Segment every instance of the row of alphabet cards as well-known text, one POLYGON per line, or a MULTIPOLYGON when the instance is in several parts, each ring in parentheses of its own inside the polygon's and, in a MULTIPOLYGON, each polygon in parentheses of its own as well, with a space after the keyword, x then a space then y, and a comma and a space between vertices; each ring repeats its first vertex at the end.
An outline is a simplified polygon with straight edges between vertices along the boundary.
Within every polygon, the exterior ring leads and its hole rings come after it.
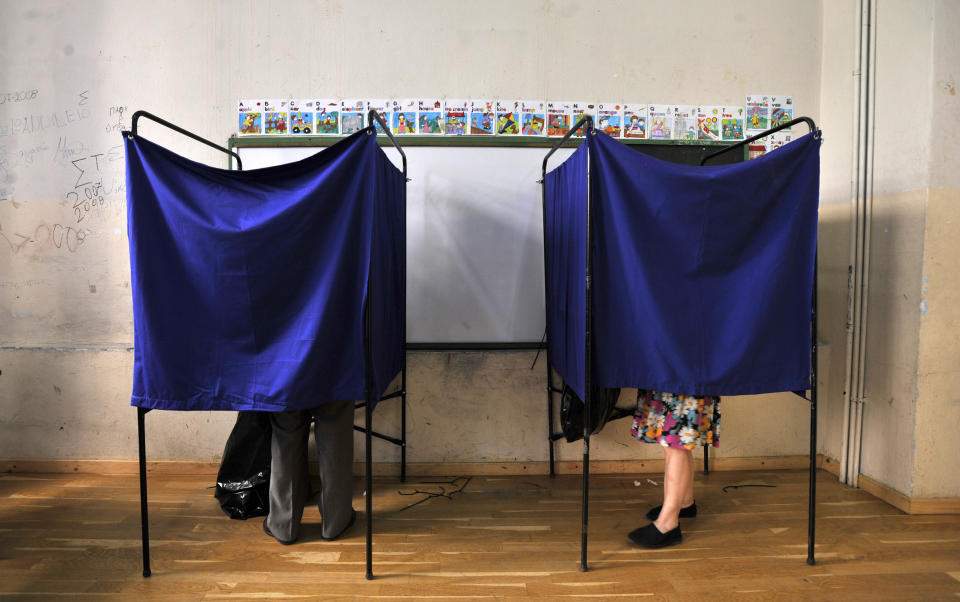
MULTIPOLYGON (((375 109, 394 135, 480 135, 562 137, 586 114, 592 117, 597 128, 615 138, 677 140, 737 140, 793 119, 793 101, 791 96, 748 95, 745 107, 712 106, 506 100, 409 99, 399 100, 240 100, 238 106, 239 135, 349 135, 365 127, 368 112, 375 109)), ((577 135, 584 135, 581 127, 577 135)))

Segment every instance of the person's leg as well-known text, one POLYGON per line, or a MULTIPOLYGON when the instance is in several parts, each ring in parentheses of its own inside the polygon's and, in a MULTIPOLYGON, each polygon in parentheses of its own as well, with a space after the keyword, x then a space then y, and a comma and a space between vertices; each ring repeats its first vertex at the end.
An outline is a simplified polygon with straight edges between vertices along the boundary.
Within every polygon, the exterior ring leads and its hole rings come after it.
POLYGON ((687 508, 693 505, 695 501, 694 494, 694 471, 693 450, 689 450, 687 454, 689 461, 687 464, 687 479, 686 486, 682 500, 682 508, 687 508))
POLYGON ((664 501, 658 517, 654 523, 661 532, 665 533, 677 527, 679 523, 679 515, 681 508, 690 505, 684 503, 688 495, 692 504, 692 473, 693 469, 692 454, 690 450, 679 449, 671 447, 664 447, 665 456, 664 501))
POLYGON ((306 450, 309 431, 309 423, 302 411, 290 411, 270 413, 272 429, 271 454, 271 467, 269 491, 269 513, 264 522, 264 529, 282 543, 293 543, 298 537, 304 504, 309 493, 309 479, 306 458, 306 450))
POLYGON ((319 459, 319 471, 321 486, 318 504, 322 519, 322 531, 321 536, 325 539, 333 539, 340 535, 351 523, 355 516, 352 506, 353 431, 354 401, 328 403, 314 409, 316 446, 319 459))

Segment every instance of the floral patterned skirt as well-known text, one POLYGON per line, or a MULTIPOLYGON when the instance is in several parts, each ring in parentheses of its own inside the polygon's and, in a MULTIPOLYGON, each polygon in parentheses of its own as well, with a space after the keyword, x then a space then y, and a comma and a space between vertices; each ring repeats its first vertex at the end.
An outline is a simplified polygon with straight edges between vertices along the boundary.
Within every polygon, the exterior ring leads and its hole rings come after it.
POLYGON ((646 443, 658 443, 665 447, 690 450, 699 445, 719 446, 718 436, 720 419, 719 406, 720 398, 716 396, 699 397, 655 391, 639 390, 632 431, 633 436, 646 443))

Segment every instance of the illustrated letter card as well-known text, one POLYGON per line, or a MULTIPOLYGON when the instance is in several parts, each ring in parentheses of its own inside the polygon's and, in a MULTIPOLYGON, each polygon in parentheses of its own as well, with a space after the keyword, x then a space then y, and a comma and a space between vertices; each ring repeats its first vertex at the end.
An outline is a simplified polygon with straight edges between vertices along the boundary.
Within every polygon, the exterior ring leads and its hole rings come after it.
POLYGON ((521 101, 522 136, 544 136, 546 133, 546 103, 543 101, 521 101))
POLYGON ((391 130, 396 135, 408 135, 416 133, 417 113, 419 104, 417 99, 393 100, 391 130))
POLYGON ((746 108, 747 114, 746 133, 750 135, 758 133, 769 128, 769 101, 770 97, 765 95, 748 95, 746 98, 746 108))
POLYGON ((674 121, 674 107, 665 105, 648 105, 649 125, 648 138, 653 139, 673 139, 674 121))
POLYGON ((697 108, 697 139, 702 140, 719 141, 721 137, 720 129, 721 125, 722 107, 710 106, 702 106, 697 108))
POLYGON ((320 135, 339 135, 340 131, 340 102, 332 99, 314 100, 315 126, 315 132, 320 135))
POLYGON ((551 137, 563 137, 572 126, 571 117, 571 109, 572 103, 566 102, 547 102, 547 135, 551 137))
POLYGON ((275 100, 264 100, 264 122, 265 126, 264 133, 270 135, 284 135, 288 133, 289 105, 289 100, 277 99, 275 100))
MULTIPOLYGON (((391 122, 392 102, 388 99, 375 99, 373 100, 367 99, 367 112, 374 109, 387 125, 388 127, 391 122)), ((375 124, 378 135, 385 133, 382 126, 377 121, 375 124)))
POLYGON ((290 110, 290 133, 297 135, 309 135, 314 133, 314 101, 305 99, 295 99, 290 101, 289 112, 290 110))
MULTIPOLYGON (((573 102, 571 105, 571 127, 577 124, 577 122, 585 116, 590 116, 593 118, 594 126, 596 128, 597 124, 596 104, 591 102, 573 102)), ((576 137, 584 137, 584 128, 580 127, 575 134, 576 137)))
POLYGON ((614 138, 621 138, 623 115, 622 111, 623 105, 619 103, 597 103, 597 113, 598 129, 608 135, 614 138))
POLYGON ((443 117, 444 131, 446 135, 464 135, 468 132, 468 128, 470 109, 470 101, 463 99, 447 99, 444 104, 444 112, 443 117))
POLYGON ((624 128, 623 137, 633 139, 642 139, 646 138, 647 121, 647 105, 643 104, 626 104, 624 107, 624 128))
POLYGON ((491 100, 471 100, 470 119, 470 135, 494 135, 496 122, 496 111, 495 102, 491 100))
POLYGON ((770 96, 770 128, 779 126, 793 119, 793 100, 792 96, 770 96))
MULTIPOLYGON (((687 105, 676 105, 674 108, 674 138, 682 140, 697 140, 697 121, 698 107, 687 105)), ((719 109, 717 113, 719 116, 719 109)))
POLYGON ((740 140, 744 139, 744 107, 724 107, 721 111, 721 134, 722 140, 727 141, 740 140))
POLYGON ((785 131, 776 132, 770 135, 765 138, 765 148, 766 152, 771 152, 791 142, 793 138, 791 132, 784 130, 785 131))
POLYGON ((429 135, 441 135, 444 133, 443 128, 443 102, 439 99, 420 99, 418 103, 418 125, 420 134, 429 135))
POLYGON ((340 118, 341 120, 341 133, 346 136, 357 132, 365 127, 366 102, 363 100, 344 100, 341 104, 340 118))
POLYGON ((496 104, 497 125, 496 132, 499 135, 520 135, 520 101, 498 100, 496 104))
POLYGON ((239 135, 257 135, 263 133, 263 105, 261 100, 240 100, 238 104, 238 117, 239 135))

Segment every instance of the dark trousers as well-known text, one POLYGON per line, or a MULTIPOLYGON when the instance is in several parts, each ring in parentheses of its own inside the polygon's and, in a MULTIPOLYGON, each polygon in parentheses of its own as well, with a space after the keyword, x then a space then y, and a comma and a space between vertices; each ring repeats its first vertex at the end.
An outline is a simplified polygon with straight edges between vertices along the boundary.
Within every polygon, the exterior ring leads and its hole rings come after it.
POLYGON ((269 501, 270 505, 266 525, 277 539, 290 542, 298 538, 303 510, 310 491, 307 452, 310 415, 315 418, 315 436, 318 455, 321 486, 318 505, 322 520, 322 537, 333 538, 345 529, 352 515, 352 482, 354 401, 327 403, 308 411, 279 412, 270 414, 273 428, 269 501))

